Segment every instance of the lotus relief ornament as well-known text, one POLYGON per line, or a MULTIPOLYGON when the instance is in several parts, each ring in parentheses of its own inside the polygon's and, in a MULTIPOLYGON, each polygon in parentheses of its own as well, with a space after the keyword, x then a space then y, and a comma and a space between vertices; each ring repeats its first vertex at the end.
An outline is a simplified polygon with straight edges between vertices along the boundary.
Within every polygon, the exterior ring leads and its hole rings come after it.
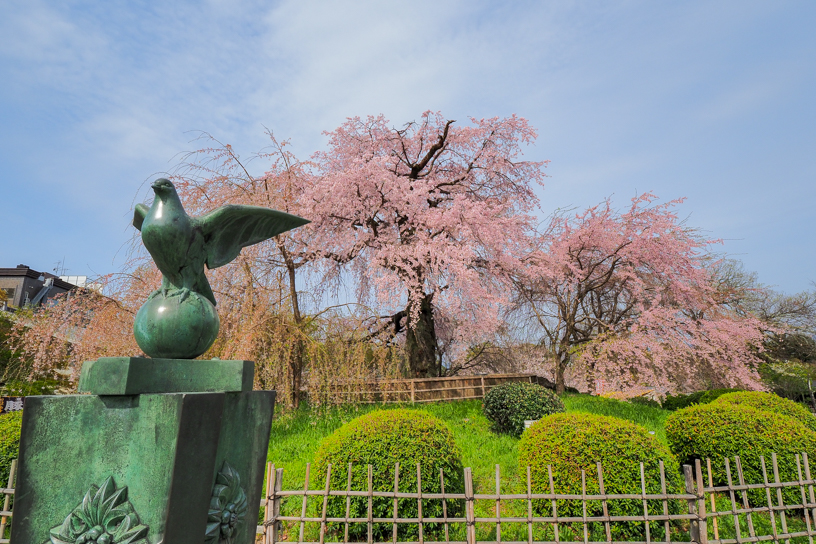
POLYGON ((127 486, 117 489, 112 477, 108 477, 100 488, 92 484, 79 506, 71 512, 62 524, 50 529, 50 540, 51 544, 149 544, 146 538, 149 528, 142 524, 128 499, 127 486))
POLYGON ((239 531, 244 525, 248 506, 246 495, 240 484, 240 475, 225 460, 217 476, 212 495, 205 536, 205 543, 222 544, 220 543, 232 544, 235 540, 239 531))

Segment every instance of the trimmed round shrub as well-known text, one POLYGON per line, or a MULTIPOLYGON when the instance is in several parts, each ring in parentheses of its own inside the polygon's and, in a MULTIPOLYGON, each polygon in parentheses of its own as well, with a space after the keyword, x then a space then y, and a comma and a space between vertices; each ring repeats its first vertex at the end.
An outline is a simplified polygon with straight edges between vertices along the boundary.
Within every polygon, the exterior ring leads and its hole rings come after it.
POLYGON ((548 415, 565 411, 563 402, 554 392, 537 384, 525 382, 510 382, 493 387, 484 397, 483 408, 485 416, 492 422, 494 430, 501 433, 507 433, 517 437, 524 433, 524 420, 537 420, 548 415))
MULTIPOLYGON (((548 466, 551 466, 555 493, 563 494, 582 494, 582 469, 585 473, 587 495, 600 492, 597 463, 601 462, 605 494, 624 494, 641 493, 640 463, 643 463, 647 494, 661 493, 660 462, 663 461, 667 493, 682 493, 683 485, 678 463, 668 448, 641 426, 625 420, 608 416, 574 412, 548 416, 532 426, 522 436, 519 445, 519 470, 522 481, 526 482, 526 469, 530 466, 532 489, 535 493, 550 493, 548 466)), ((644 522, 616 522, 610 525, 614 540, 639 540, 645 533, 644 522)), ((610 516, 643 515, 643 500, 619 499, 607 501, 610 516)), ((557 505, 559 516, 582 516, 582 504, 580 500, 559 500, 557 505)), ((541 515, 552 515, 551 500, 534 500, 534 509, 541 515)), ((587 501, 587 516, 603 516, 601 501, 587 501)), ((592 523, 593 540, 605 540, 603 523, 592 523)), ((655 538, 663 532, 662 523, 650 523, 651 537, 655 538)), ((648 502, 649 512, 662 512, 662 501, 652 500, 648 502)), ((681 504, 677 501, 668 501, 671 513, 680 513, 681 504)))
POLYGON ((10 470, 11 461, 18 457, 20 434, 21 436, 22 410, 0 415, 0 487, 7 487, 10 470))
POLYGON ((738 389, 732 389, 725 388, 694 392, 687 395, 681 394, 676 396, 668 395, 662 404, 662 408, 673 411, 697 404, 706 404, 712 402, 721 396, 728 393, 742 391, 738 389))
MULTIPOLYGON (((673 413, 666 419, 666 433, 669 446, 681 463, 692 464, 696 458, 704 463, 707 458, 711 460, 712 472, 715 485, 724 485, 728 483, 725 460, 729 459, 732 483, 739 483, 734 457, 739 455, 744 479, 748 485, 764 482, 760 458, 764 456, 767 472, 772 479, 772 453, 776 453, 779 474, 782 481, 794 481, 798 478, 795 455, 807 451, 809 458, 816 458, 816 435, 801 423, 789 417, 778 413, 762 411, 750 406, 716 402, 709 404, 692 406, 673 413)), ((766 497, 763 490, 751 490, 748 499, 755 504, 762 504, 766 497)), ((786 500, 801 500, 798 489, 788 488, 784 491, 786 500)))
POLYGON ((776 394, 756 391, 742 391, 744 392, 731 393, 723 395, 716 400, 715 404, 745 405, 759 410, 771 412, 790 417, 797 420, 811 430, 816 432, 816 417, 805 407, 791 400, 781 397, 776 394))
MULTIPOLYGON (((464 493, 464 485, 461 453, 450 430, 442 420, 425 412, 406 409, 392 409, 372 412, 357 418, 344 425, 323 440, 315 456, 315 468, 320 482, 324 482, 331 464, 331 489, 347 489, 348 465, 352 464, 352 490, 367 491, 367 464, 373 468, 373 490, 378 491, 394 491, 395 464, 399 463, 399 491, 417 493, 417 464, 420 464, 420 474, 423 493, 441 493, 440 470, 444 472, 445 493, 464 493)), ((393 498, 375 497, 373 501, 373 517, 378 518, 389 518, 393 516, 393 498)), ((443 517, 443 505, 440 499, 422 499, 423 518, 443 517)), ((398 517, 416 518, 418 514, 417 499, 400 499, 398 503, 398 517)), ((329 498, 327 513, 328 517, 346 517, 346 497, 329 498)), ((367 518, 367 497, 352 497, 349 516, 367 518)), ((374 524, 374 540, 390 540, 392 536, 392 524, 374 524)), ((398 534, 402 540, 419 534, 415 524, 399 524, 398 534)), ((350 535, 365 540, 368 528, 365 523, 354 524, 350 524, 350 535)), ((447 500, 447 516, 460 515, 464 509, 461 501, 447 500)), ((442 525, 428 523, 423 526, 426 535, 438 533, 442 525)), ((345 524, 340 523, 330 528, 334 531, 344 531, 345 524)))

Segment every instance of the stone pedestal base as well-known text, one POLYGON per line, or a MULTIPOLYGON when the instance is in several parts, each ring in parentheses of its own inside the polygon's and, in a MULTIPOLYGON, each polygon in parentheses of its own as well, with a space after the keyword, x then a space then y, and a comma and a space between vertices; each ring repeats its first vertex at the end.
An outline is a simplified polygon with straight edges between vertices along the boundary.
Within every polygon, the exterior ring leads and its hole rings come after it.
POLYGON ((219 543, 248 544, 254 542, 275 393, 270 391, 240 391, 236 392, 28 397, 24 412, 11 542, 18 544, 70 543, 185 544, 219 543))

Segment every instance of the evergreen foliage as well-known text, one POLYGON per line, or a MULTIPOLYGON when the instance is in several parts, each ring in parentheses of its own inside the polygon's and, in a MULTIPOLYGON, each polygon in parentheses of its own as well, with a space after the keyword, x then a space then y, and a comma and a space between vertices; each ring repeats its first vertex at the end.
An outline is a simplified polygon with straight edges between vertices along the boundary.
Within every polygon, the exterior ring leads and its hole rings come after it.
POLYGON ((564 405, 560 398, 553 392, 537 384, 522 382, 510 382, 493 387, 484 397, 484 412, 487 418, 492 422, 494 430, 501 433, 507 433, 517 437, 523 433, 525 420, 537 420, 548 415, 565 411, 564 405))
MULTIPOLYGON (((347 489, 348 465, 352 464, 352 490, 367 491, 367 465, 373 465, 373 489, 377 491, 394 491, 395 464, 399 462, 399 489, 405 492, 417 492, 417 465, 419 465, 423 493, 441 493, 440 470, 444 471, 445 493, 464 493, 462 454, 449 428, 440 419, 422 411, 405 409, 375 411, 359 417, 342 426, 323 440, 315 456, 315 468, 318 481, 325 482, 329 465, 331 465, 331 489, 347 489)), ((373 514, 375 518, 393 517, 393 499, 381 497, 373 500, 373 514)), ((346 517, 346 497, 337 497, 329 500, 327 512, 328 517, 346 517)), ((423 514, 424 518, 443 517, 442 500, 423 500, 423 514)), ((399 517, 418 517, 417 499, 400 499, 398 505, 399 517)), ((349 517, 366 517, 368 498, 352 496, 349 517)), ((392 524, 374 524, 374 538, 379 541, 390 540, 392 536, 392 524)), ((366 523, 350 525, 350 536, 364 540, 367 536, 366 523)), ((400 539, 417 537, 417 525, 399 525, 400 539)), ((455 501, 447 500, 447 516, 455 516, 462 512, 462 505, 455 501)), ((442 527, 440 523, 424 525, 425 535, 435 535, 442 527)), ((330 529, 344 530, 344 523, 330 529)))
MULTIPOLYGON (((548 416, 532 426, 522 436, 519 445, 519 476, 526 482, 526 466, 530 466, 533 493, 550 493, 548 466, 551 466, 555 493, 582 494, 582 469, 586 474, 586 494, 599 494, 598 462, 602 464, 604 492, 614 494, 641 493, 640 463, 643 463, 647 493, 654 494, 661 492, 659 463, 663 461, 668 493, 682 492, 682 482, 677 461, 668 448, 639 425, 613 417, 579 413, 567 413, 548 416)), ((644 523, 621 522, 612 524, 611 530, 614 540, 636 540, 646 533, 644 523)), ((642 500, 627 500, 608 501, 609 515, 643 515, 642 500)), ((578 500, 559 500, 557 507, 560 516, 582 516, 582 502, 578 500)), ((534 501, 534 509, 541 515, 552 515, 551 500, 534 501)), ((603 516, 602 505, 600 501, 589 501, 586 516, 603 516)), ((655 523, 650 526, 652 539, 660 534, 662 524, 655 523)), ((661 501, 650 501, 649 510, 654 513, 662 509, 661 501)), ((669 501, 671 512, 679 512, 681 505, 676 501, 669 501)), ((594 523, 592 529, 596 532, 602 529, 602 524, 594 523)))
POLYGON ((0 487, 6 487, 10 471, 11 461, 18 457, 22 418, 22 410, 0 415, 0 487))
POLYGON ((689 394, 681 394, 674 396, 668 395, 662 405, 663 409, 673 411, 697 404, 706 404, 712 402, 721 396, 728 393, 742 391, 738 389, 721 388, 723 389, 718 389, 699 391, 689 394))
POLYGON ((728 393, 718 398, 714 404, 719 404, 744 405, 763 411, 770 412, 790 417, 798 421, 812 431, 816 431, 816 417, 805 407, 791 400, 781 397, 776 394, 756 391, 743 391, 745 392, 728 393))
MULTIPOLYGON (((744 404, 730 404, 725 401, 688 407, 677 411, 666 419, 666 433, 669 445, 681 464, 693 463, 695 459, 711 459, 712 471, 715 486, 728 484, 725 459, 730 460, 732 483, 738 484, 738 474, 734 459, 735 455, 740 458, 744 480, 748 483, 763 483, 763 476, 760 457, 764 457, 767 473, 772 474, 772 453, 776 453, 781 481, 796 481, 798 477, 795 456, 806 451, 810 458, 816 459, 816 434, 796 420, 780 413, 764 411, 744 404)), ((748 494, 752 504, 759 504, 767 499, 763 490, 751 490, 748 494)), ((785 489, 785 502, 801 500, 798 489, 785 489)))

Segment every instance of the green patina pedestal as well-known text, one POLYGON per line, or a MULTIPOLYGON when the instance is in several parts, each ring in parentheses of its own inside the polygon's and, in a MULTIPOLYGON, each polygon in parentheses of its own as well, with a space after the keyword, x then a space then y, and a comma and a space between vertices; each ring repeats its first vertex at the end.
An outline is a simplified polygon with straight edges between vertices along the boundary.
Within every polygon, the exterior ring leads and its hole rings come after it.
POLYGON ((28 397, 24 412, 11 542, 15 544, 69 543, 74 544, 194 544, 211 543, 248 544, 254 541, 275 395, 273 391, 252 391, 254 364, 246 361, 208 361, 135 358, 102 358, 84 364, 79 388, 85 395, 28 397))

